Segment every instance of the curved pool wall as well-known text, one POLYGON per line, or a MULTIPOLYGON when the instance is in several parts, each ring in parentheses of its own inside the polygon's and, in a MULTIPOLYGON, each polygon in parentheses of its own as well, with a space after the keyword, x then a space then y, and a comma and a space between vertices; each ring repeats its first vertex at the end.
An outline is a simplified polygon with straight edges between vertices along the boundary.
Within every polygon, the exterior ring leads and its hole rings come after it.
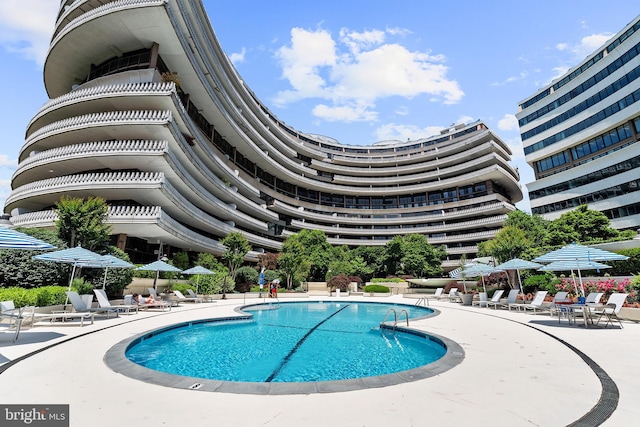
MULTIPOLYGON (((146 332, 124 340, 114 346, 105 354, 104 362, 114 371, 135 379, 163 386, 186 389, 246 394, 302 394, 336 392, 389 386, 428 378, 446 371, 461 363, 464 358, 464 351, 458 344, 448 338, 405 327, 397 326, 396 331, 428 339, 440 345, 446 349, 444 356, 434 362, 411 369, 382 375, 330 381, 296 382, 272 382, 228 381, 198 378, 173 374, 150 369, 129 360, 126 355, 127 351, 142 341, 174 329, 207 323, 249 322, 254 318, 242 310, 255 308, 264 304, 251 304, 236 309, 238 316, 210 318, 184 322, 146 332)), ((396 307, 400 304, 376 303, 396 307)), ((440 314, 436 309, 428 317, 440 314)), ((299 302, 278 303, 281 304, 304 304, 299 302)))

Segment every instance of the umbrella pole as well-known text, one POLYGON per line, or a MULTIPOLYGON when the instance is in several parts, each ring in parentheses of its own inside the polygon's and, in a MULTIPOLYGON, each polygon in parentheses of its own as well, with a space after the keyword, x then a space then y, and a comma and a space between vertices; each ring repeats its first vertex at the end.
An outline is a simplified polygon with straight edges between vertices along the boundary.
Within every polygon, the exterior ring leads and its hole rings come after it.
POLYGON ((586 296, 585 295, 584 287, 581 275, 581 271, 582 270, 578 269, 578 273, 580 284, 580 289, 582 297, 586 296))
MULTIPOLYGON (((68 289, 69 293, 71 290, 72 284, 74 277, 76 266, 76 262, 74 262, 72 266, 72 270, 69 282, 68 289)), ((64 310, 66 310, 66 306, 68 303, 69 298, 67 293, 65 303, 63 309, 64 310)))
POLYGON ((105 267, 104 278, 103 283, 102 290, 105 290, 106 286, 106 281, 107 277, 108 267, 105 267))
POLYGON ((484 276, 481 276, 482 280, 484 293, 486 294, 486 288, 484 278, 484 276))

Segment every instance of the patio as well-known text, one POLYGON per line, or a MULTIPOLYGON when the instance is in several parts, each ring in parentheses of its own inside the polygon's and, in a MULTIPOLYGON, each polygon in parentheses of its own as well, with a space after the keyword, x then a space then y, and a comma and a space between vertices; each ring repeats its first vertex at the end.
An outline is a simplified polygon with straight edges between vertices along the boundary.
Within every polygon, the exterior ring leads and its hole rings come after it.
MULTIPOLYGON (((520 312, 461 306, 444 301, 431 301, 431 307, 442 311, 437 317, 412 322, 410 327, 449 337, 463 347, 466 358, 457 367, 434 377, 389 387, 337 393, 272 396, 225 394, 161 387, 128 378, 111 371, 102 361, 107 350, 124 338, 155 328, 192 319, 235 315, 243 300, 230 299, 212 304, 183 305, 168 312, 142 312, 138 315, 99 320, 86 327, 42 326, 23 330, 18 341, 12 345, 12 333, 0 333, 0 401, 6 404, 21 403, 70 404, 71 425, 108 426, 118 419, 120 424, 142 426, 203 424, 207 421, 220 425, 318 426, 330 423, 337 426, 440 425, 457 426, 480 425, 503 426, 566 426, 588 414, 601 398, 612 399, 618 396, 609 389, 603 396, 601 378, 616 386, 619 393, 617 407, 603 425, 627 425, 640 414, 637 404, 640 393, 636 383, 637 361, 634 356, 640 349, 640 325, 626 321, 624 329, 587 329, 570 326, 546 315, 534 316, 520 312)), ((414 299, 394 296, 387 298, 367 298, 367 301, 414 303, 414 299)), ((595 425, 592 418, 579 425, 595 425)), ((347 302, 357 297, 341 297, 341 301, 347 302)))

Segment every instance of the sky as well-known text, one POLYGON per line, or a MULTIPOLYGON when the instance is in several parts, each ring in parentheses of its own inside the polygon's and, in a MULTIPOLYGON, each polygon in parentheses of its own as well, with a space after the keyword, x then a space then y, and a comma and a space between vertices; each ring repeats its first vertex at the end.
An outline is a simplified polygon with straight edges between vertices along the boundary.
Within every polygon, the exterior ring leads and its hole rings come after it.
MULTIPOLYGON (((516 206, 530 213, 526 184, 534 180, 533 170, 525 161, 515 116, 519 103, 584 59, 636 17, 639 12, 629 0, 580 0, 523 2, 462 0, 445 2, 418 0, 325 0, 321 2, 308 2, 237 0, 203 0, 217 38, 242 78, 257 96, 278 118, 301 132, 329 136, 346 145, 369 145, 379 141, 418 139, 434 135, 453 124, 483 120, 513 151, 512 163, 520 172, 524 200, 516 206)), ((29 120, 48 99, 42 77, 42 70, 59 5, 59 0, 0 0, 0 79, 4 82, 0 105, 0 207, 11 192, 11 179, 29 120)))

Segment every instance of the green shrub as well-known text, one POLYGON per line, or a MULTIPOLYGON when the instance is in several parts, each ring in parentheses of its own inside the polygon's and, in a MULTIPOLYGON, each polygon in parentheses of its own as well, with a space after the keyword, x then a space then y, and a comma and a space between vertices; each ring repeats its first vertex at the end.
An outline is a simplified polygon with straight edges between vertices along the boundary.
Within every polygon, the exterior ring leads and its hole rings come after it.
POLYGON ((0 288, 0 301, 6 301, 11 300, 17 308, 25 306, 47 306, 51 305, 64 304, 66 297, 65 291, 68 289, 62 286, 45 286, 39 288, 27 289, 16 287, 4 288, 0 288))
MULTIPOLYGON (((195 284, 187 283, 175 282, 171 285, 172 290, 176 290, 180 292, 185 295, 189 295, 188 294, 187 290, 190 289, 194 292, 196 291, 196 287, 195 284)), ((201 291, 200 286, 198 290, 201 294, 201 291)))
POLYGON ((368 285, 364 287, 364 292, 385 293, 389 293, 389 289, 387 286, 381 285, 368 285))
POLYGON ((72 283, 71 289, 81 295, 88 294, 93 294, 93 290, 94 288, 93 284, 89 282, 84 282, 86 281, 82 278, 74 278, 73 282, 72 283))
POLYGON ((388 282, 394 282, 392 283, 399 282, 405 282, 405 280, 401 278, 397 277, 393 277, 389 278, 374 278, 370 281, 373 283, 388 282))

